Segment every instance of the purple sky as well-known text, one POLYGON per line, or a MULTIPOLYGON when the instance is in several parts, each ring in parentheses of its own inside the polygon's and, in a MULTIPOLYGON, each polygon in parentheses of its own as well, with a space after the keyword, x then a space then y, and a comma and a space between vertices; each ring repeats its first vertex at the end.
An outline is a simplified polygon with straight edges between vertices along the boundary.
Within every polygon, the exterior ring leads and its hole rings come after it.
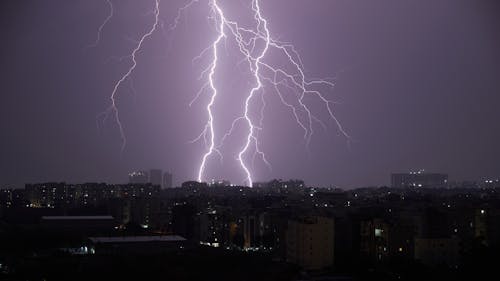
MULTIPOLYGON (((257 159, 252 169, 256 181, 277 178, 301 178, 313 185, 337 185, 348 188, 360 186, 389 184, 389 173, 422 169, 429 171, 449 173, 451 181, 500 176, 500 5, 494 1, 429 0, 421 1, 261 0, 261 7, 274 37, 294 44, 301 55, 308 77, 336 77, 336 89, 326 95, 340 104, 334 106, 335 113, 352 138, 350 142, 340 135, 334 124, 320 113, 329 128, 325 132, 317 124, 308 155, 302 136, 303 132, 293 121, 293 116, 270 89, 266 94, 267 105, 262 135, 262 147, 273 167, 271 172, 257 159)), ((107 15, 108 7, 104 0, 65 1, 61 0, 33 1, 4 0, 0 5, 0 133, 0 186, 21 186, 26 182, 57 181, 79 182, 92 181, 126 182, 129 170, 159 168, 172 171, 176 183, 196 178, 200 159, 205 149, 202 143, 188 143, 204 129, 206 95, 190 107, 189 103, 203 82, 196 79, 208 60, 192 65, 191 60, 213 40, 216 33, 207 20, 208 8, 204 0, 188 11, 175 32, 160 30, 147 40, 137 58, 138 65, 132 76, 134 94, 129 80, 119 91, 118 102, 128 142, 122 154, 116 125, 111 118, 98 130, 95 117, 109 106, 109 96, 116 81, 128 68, 130 60, 116 61, 109 58, 128 55, 134 47, 134 42, 152 23, 153 1, 115 1, 115 17, 104 27, 100 44, 91 50, 84 47, 95 40, 97 30, 107 15)), ((241 95, 248 86, 231 59, 234 50, 229 45, 217 79, 223 98, 215 105, 221 127, 227 126, 239 109, 241 95)), ((233 158, 241 144, 236 137, 226 145, 224 164, 215 157, 210 160, 207 177, 224 178, 240 184, 244 177, 233 158)), ((249 1, 220 0, 229 18, 244 20, 249 1)), ((185 1, 162 1, 160 18, 168 26, 185 1)), ((310 104, 321 113, 321 104, 310 104)))

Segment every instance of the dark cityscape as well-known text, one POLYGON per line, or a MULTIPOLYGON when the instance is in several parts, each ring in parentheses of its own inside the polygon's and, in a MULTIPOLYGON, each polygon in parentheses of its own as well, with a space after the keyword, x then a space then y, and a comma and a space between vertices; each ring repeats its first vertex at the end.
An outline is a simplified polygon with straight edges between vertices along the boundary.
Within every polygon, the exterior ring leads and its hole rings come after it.
POLYGON ((0 1, 0 177, 0 280, 17 281, 87 280, 276 280, 280 281, 451 280, 496 280, 500 257, 500 4, 495 0, 346 1, 342 0, 76 0, 0 1))
POLYGON ((126 280, 145 279, 161 276, 167 280, 419 280, 468 280, 496 273, 496 254, 500 248, 500 181, 495 179, 478 182, 449 182, 447 176, 419 172, 393 175, 393 179, 412 179, 412 182, 399 181, 392 187, 374 187, 349 190, 309 187, 301 180, 277 180, 256 184, 253 188, 232 185, 223 180, 208 184, 190 181, 177 188, 170 187, 171 175, 167 173, 165 182, 152 182, 154 170, 149 178, 136 178, 149 172, 130 173, 131 184, 86 183, 82 184, 50 183, 27 184, 25 189, 2 189, 0 197, 1 238, 0 271, 5 280, 67 280, 68 276, 75 280, 100 279, 126 280))

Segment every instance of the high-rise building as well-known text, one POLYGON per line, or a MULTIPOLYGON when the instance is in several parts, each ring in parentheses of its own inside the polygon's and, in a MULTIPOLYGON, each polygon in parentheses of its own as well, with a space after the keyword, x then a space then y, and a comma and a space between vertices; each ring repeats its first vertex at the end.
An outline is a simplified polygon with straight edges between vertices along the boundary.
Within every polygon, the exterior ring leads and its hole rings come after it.
POLYGON ((152 183, 150 184, 155 185, 162 186, 162 177, 163 171, 159 169, 151 169, 149 173, 149 183, 152 183))
POLYGON ((309 217, 296 220, 288 220, 288 229, 286 233, 287 245, 287 261, 298 265, 306 269, 313 270, 331 267, 334 262, 334 223, 333 219, 322 217, 309 217))
POLYGON ((389 237, 390 231, 388 222, 387 224, 384 220, 377 218, 366 220, 360 222, 360 247, 359 245, 360 253, 363 258, 367 258, 372 261, 384 261, 390 256, 389 237))
POLYGON ((134 184, 145 184, 147 183, 149 179, 148 174, 146 171, 135 171, 129 174, 129 183, 134 184))
POLYGON ((403 173, 395 173, 391 175, 391 186, 395 188, 422 187, 446 187, 448 182, 448 174, 432 173, 426 173, 422 170, 417 172, 403 173))
POLYGON ((163 183, 162 188, 172 188, 173 186, 173 177, 171 173, 167 172, 166 171, 163 175, 163 183))

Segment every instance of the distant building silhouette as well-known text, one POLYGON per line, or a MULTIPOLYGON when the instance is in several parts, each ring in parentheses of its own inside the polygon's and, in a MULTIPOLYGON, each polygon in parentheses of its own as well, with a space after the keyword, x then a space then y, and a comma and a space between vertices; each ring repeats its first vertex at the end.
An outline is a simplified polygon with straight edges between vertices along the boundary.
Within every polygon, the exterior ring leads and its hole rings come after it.
POLYGON ((106 213, 113 216, 120 223, 125 224, 131 222, 136 223, 145 227, 155 226, 161 224, 158 220, 160 186, 148 184, 135 184, 113 185, 102 183, 71 184, 61 183, 42 183, 38 184, 26 184, 25 188, 26 200, 25 207, 36 209, 52 209, 63 214, 71 210, 96 209, 106 206, 106 213))
POLYGON ((446 187, 448 182, 448 175, 439 173, 426 173, 423 171, 417 171, 419 172, 401 173, 395 173, 391 175, 391 186, 395 188, 423 187, 446 187))
POLYGON ((163 183, 162 188, 172 188, 173 186, 173 175, 171 173, 167 172, 166 171, 163 175, 163 183))
POLYGON ((135 171, 129 174, 129 183, 134 184, 145 184, 149 181, 149 177, 147 172, 145 171, 135 171))
POLYGON ((226 187, 231 186, 231 185, 230 181, 226 180, 218 180, 212 179, 210 183, 209 184, 210 187, 226 187))
POLYGON ((203 188, 208 187, 208 184, 206 182, 190 181, 185 181, 187 182, 183 182, 181 186, 183 188, 203 188))
POLYGON ((153 185, 155 185, 162 186, 163 172, 162 170, 158 169, 151 169, 149 172, 149 181, 147 181, 153 185))

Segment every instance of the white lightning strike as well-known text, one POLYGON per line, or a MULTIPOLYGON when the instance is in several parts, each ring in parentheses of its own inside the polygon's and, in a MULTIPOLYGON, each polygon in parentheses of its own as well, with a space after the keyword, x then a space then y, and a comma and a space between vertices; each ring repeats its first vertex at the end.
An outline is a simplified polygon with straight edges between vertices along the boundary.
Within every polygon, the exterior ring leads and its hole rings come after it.
POLYGON ((184 6, 179 9, 173 23, 171 24, 169 28, 171 31, 175 29, 176 29, 185 10, 189 9, 190 7, 199 1, 200 0, 192 0, 189 2, 184 6))
MULTIPOLYGON (((305 102, 306 95, 314 95, 323 103, 330 117, 334 122, 342 135, 349 139, 348 135, 335 115, 331 106, 333 102, 327 99, 315 86, 333 88, 334 84, 330 81, 318 79, 307 80, 301 58, 293 45, 275 40, 271 38, 267 20, 263 17, 258 0, 252 0, 252 8, 256 25, 255 29, 241 27, 238 22, 229 20, 225 17, 217 0, 209 0, 210 5, 217 14, 219 35, 212 48, 216 46, 222 37, 227 37, 223 30, 224 24, 238 46, 255 80, 255 85, 250 91, 245 100, 244 111, 242 115, 233 120, 231 127, 222 137, 219 145, 214 147, 213 115, 211 108, 214 103, 213 94, 207 109, 209 116, 209 122, 198 139, 206 135, 209 127, 211 140, 209 150, 204 156, 199 170, 198 181, 203 181, 203 172, 205 168, 207 159, 214 151, 220 154, 219 150, 223 145, 225 140, 230 137, 238 124, 244 120, 248 128, 245 144, 238 154, 237 159, 246 177, 245 181, 251 188, 253 184, 252 176, 244 157, 253 143, 255 152, 253 156, 259 155, 265 164, 271 167, 265 156, 264 152, 260 150, 257 131, 262 130, 263 110, 266 105, 262 94, 262 106, 260 110, 259 126, 256 126, 250 116, 250 104, 256 93, 264 88, 263 81, 268 82, 275 91, 283 105, 290 109, 299 127, 304 130, 304 138, 308 149, 313 133, 313 122, 317 122, 325 129, 326 125, 314 115, 312 110, 305 102), (270 48, 279 50, 294 71, 289 72, 281 68, 275 67, 264 60, 270 48), (286 100, 280 87, 285 88, 295 95, 297 105, 294 105, 286 100), (258 54, 254 54, 259 41, 263 42, 264 46, 258 54), (263 73, 262 68, 271 73, 270 77, 263 73), (306 120, 300 117, 300 113, 306 115, 306 120)), ((217 59, 215 55, 211 65, 209 78, 212 91, 216 93, 212 78, 217 64, 217 59)), ((203 86, 190 104, 197 100, 206 86, 203 86)), ((203 50, 193 61, 200 59, 210 47, 203 50)), ((207 70, 203 70, 200 78, 204 76, 207 70)), ((190 2, 184 9, 194 2, 190 2)), ((175 19, 177 24, 179 16, 175 19)))
POLYGON ((212 46, 213 56, 213 60, 210 67, 209 80, 209 84, 212 91, 212 95, 210 101, 206 107, 208 114, 209 118, 204 130, 204 136, 209 130, 210 136, 209 147, 207 152, 203 156, 201 164, 199 169, 198 176, 198 180, 200 183, 203 179, 203 175, 208 157, 216 150, 215 145, 215 136, 213 120, 212 106, 214 105, 215 99, 217 95, 217 89, 214 82, 214 77, 217 65, 218 59, 218 54, 217 49, 219 44, 225 36, 224 30, 225 22, 225 17, 223 12, 221 8, 217 5, 217 1, 213 0, 213 4, 212 9, 220 19, 220 23, 218 27, 218 35, 217 39, 213 42, 212 46))
MULTIPOLYGON (((160 0, 155 0, 155 7, 153 11, 154 17, 154 22, 150 29, 140 37, 142 38, 136 42, 136 46, 131 53, 130 56, 132 63, 128 69, 115 84, 112 92, 110 96, 111 104, 100 116, 104 115, 104 123, 111 113, 113 114, 119 129, 120 137, 122 143, 121 148, 122 152, 126 146, 126 138, 123 125, 120 119, 120 115, 116 103, 116 98, 119 89, 122 84, 130 77, 132 73, 135 69, 137 65, 136 55, 140 51, 145 40, 153 34, 156 30, 159 24, 159 18, 160 10, 159 8, 160 0)), ((110 17, 108 17, 103 24, 99 30, 99 34, 105 24, 109 21, 110 17)), ((109 1, 107 1, 110 5, 112 8, 112 3, 109 1)))
POLYGON ((252 98, 257 91, 262 88, 262 83, 260 79, 260 62, 264 57, 269 47, 270 41, 270 36, 269 31, 267 27, 267 22, 262 16, 260 10, 259 2, 254 0, 252 9, 254 10, 255 14, 255 18, 258 23, 257 29, 262 26, 265 34, 265 46, 263 50, 259 56, 255 60, 254 64, 253 71, 257 84, 254 88, 251 89, 250 93, 245 101, 245 110, 244 115, 249 127, 249 131, 247 136, 247 140, 245 145, 238 155, 238 159, 242 167, 246 174, 247 178, 246 180, 249 186, 252 187, 253 183, 252 177, 250 172, 244 161, 243 156, 247 151, 253 140, 256 146, 256 151, 261 154, 263 158, 266 162, 264 153, 261 152, 258 148, 258 141, 254 133, 255 127, 251 120, 249 116, 249 103, 252 98))
MULTIPOLYGON (((188 106, 191 106, 204 92, 210 92, 210 99, 206 106, 208 119, 201 133, 192 142, 196 142, 203 139, 206 147, 198 171, 198 181, 202 182, 209 159, 214 153, 219 155, 222 162, 221 148, 226 139, 232 136, 234 130, 240 124, 244 124, 247 131, 244 144, 236 157, 245 175, 245 181, 248 186, 253 187, 252 174, 246 161, 246 157, 249 150, 254 149, 253 161, 258 154, 262 161, 271 168, 270 164, 267 160, 264 152, 260 149, 259 134, 263 126, 265 102, 264 95, 264 88, 268 85, 277 95, 282 104, 290 109, 296 123, 304 132, 304 139, 308 150, 314 132, 313 127, 315 121, 326 130, 326 124, 318 118, 306 102, 305 97, 310 95, 322 102, 330 118, 344 137, 350 138, 334 113, 331 100, 327 99, 320 89, 333 89, 334 83, 328 80, 320 79, 308 79, 305 74, 302 60, 294 45, 273 39, 268 26, 268 21, 262 14, 259 0, 251 0, 251 7, 254 17, 255 26, 251 28, 243 27, 238 21, 228 20, 218 0, 207 0, 211 12, 209 18, 216 23, 215 28, 217 35, 213 42, 192 60, 192 64, 211 53, 211 61, 207 67, 202 70, 198 80, 207 79, 188 106), (234 40, 243 58, 238 64, 246 62, 253 78, 254 84, 246 96, 244 104, 244 109, 240 116, 234 119, 229 130, 218 139, 215 131, 216 125, 213 109, 218 95, 218 89, 215 82, 218 66, 220 45, 224 38, 226 45, 228 37, 234 40), (286 68, 275 67, 271 62, 266 61, 266 57, 271 49, 282 56, 284 62, 289 63, 286 68), (259 92, 261 96, 260 119, 255 123, 251 116, 251 102, 259 92)), ((124 81, 128 79, 137 65, 136 54, 141 48, 143 43, 157 28, 159 24, 163 25, 159 17, 159 0, 155 0, 155 22, 149 31, 143 35, 130 55, 132 64, 128 70, 116 83, 111 94, 111 106, 103 113, 106 117, 113 112, 119 128, 122 142, 122 151, 125 146, 126 140, 116 104, 116 97, 118 90, 124 81)), ((177 14, 169 28, 170 32, 177 28, 184 12, 202 0, 189 0, 186 5, 178 9, 177 14)), ((113 8, 110 0, 106 0, 111 8, 111 14, 100 27, 98 32, 97 43, 100 39, 100 33, 112 16, 113 8)))
POLYGON ((110 21, 114 14, 114 7, 111 1, 112 0, 106 0, 107 3, 109 7, 109 13, 108 15, 101 25, 99 26, 96 39, 93 43, 85 47, 88 48, 93 48, 98 46, 100 42, 102 34, 102 32, 107 23, 110 21))

